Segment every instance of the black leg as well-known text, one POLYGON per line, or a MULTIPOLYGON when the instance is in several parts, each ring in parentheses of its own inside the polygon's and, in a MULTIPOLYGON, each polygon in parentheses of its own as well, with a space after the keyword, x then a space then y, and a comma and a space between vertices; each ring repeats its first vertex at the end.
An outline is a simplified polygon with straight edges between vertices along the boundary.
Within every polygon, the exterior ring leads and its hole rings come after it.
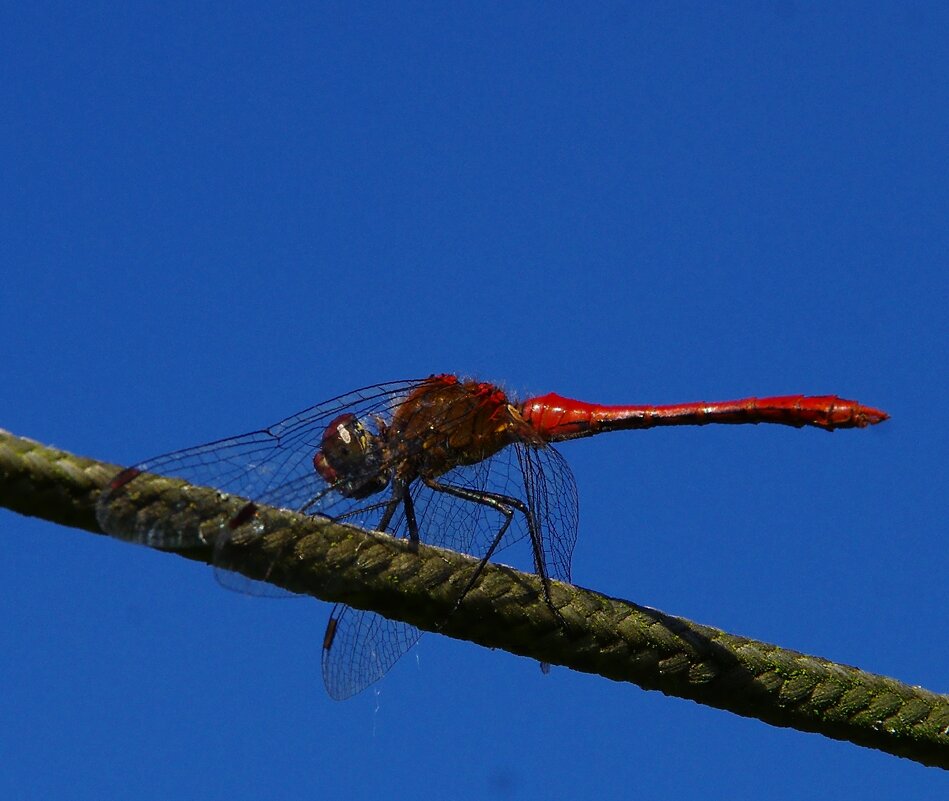
POLYGON ((391 497, 385 506, 383 514, 379 522, 374 529, 381 532, 386 532, 399 505, 402 500, 405 489, 401 485, 400 487, 393 487, 393 492, 391 497))
POLYGON ((414 504, 410 491, 405 491, 403 497, 403 504, 406 516, 406 521, 409 534, 409 540, 411 544, 417 546, 419 542, 419 532, 414 509, 414 504))

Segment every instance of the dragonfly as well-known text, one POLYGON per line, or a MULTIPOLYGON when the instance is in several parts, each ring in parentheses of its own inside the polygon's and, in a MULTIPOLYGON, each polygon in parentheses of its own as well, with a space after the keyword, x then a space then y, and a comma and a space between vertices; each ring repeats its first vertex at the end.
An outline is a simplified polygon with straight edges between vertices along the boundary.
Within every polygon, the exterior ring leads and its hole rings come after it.
MULTIPOLYGON (((517 401, 496 384, 441 373, 425 378, 376 384, 328 400, 260 430, 159 456, 123 470, 111 481, 98 500, 97 517, 104 531, 120 538, 158 548, 175 549, 213 545, 217 577, 226 586, 255 594, 281 594, 277 588, 227 572, 227 549, 241 529, 253 533, 254 510, 260 502, 474 555, 482 561, 459 595, 458 604, 474 585, 485 564, 500 550, 525 539, 548 602, 550 580, 569 582, 579 514, 576 484, 570 467, 553 443, 614 431, 680 425, 767 423, 827 429, 862 428, 887 420, 887 413, 834 395, 794 395, 666 405, 603 405, 574 400, 552 393, 517 401), (200 520, 183 521, 181 517, 130 527, 113 513, 115 500, 144 473, 177 478, 249 500, 224 527, 219 527, 212 543, 184 532, 203 531, 200 520)), ((338 603, 331 613, 322 647, 322 674, 329 695, 338 701, 356 694, 380 679, 421 636, 419 628, 338 603)))

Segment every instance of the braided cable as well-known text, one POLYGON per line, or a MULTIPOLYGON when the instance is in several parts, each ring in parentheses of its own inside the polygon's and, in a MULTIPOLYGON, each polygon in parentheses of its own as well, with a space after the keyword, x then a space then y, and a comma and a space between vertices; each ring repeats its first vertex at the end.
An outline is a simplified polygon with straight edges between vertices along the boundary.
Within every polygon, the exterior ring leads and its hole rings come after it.
MULTIPOLYGON (((456 598, 479 561, 458 553, 422 545, 296 513, 260 506, 253 522, 255 536, 242 538, 229 566, 252 579, 264 580, 295 592, 374 611, 446 635, 655 690, 765 721, 885 751, 926 765, 949 768, 949 697, 852 667, 739 636, 574 586, 553 582, 550 595, 557 613, 546 603, 539 577, 491 563, 457 609, 456 598)), ((120 468, 51 448, 0 430, 0 504, 14 511, 100 534, 94 506, 101 491, 120 468)), ((225 525, 246 501, 168 478, 143 476, 136 479, 135 490, 117 498, 113 512, 131 531, 189 506, 204 525, 225 525)), ((209 563, 211 548, 197 548, 175 553, 209 563)))

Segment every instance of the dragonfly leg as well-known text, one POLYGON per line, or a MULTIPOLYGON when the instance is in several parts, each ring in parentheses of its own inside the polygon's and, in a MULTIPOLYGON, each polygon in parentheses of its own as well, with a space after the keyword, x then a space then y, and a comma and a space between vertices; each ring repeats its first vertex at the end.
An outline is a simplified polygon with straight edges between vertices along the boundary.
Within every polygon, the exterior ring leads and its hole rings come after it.
POLYGON ((383 510, 381 518, 373 530, 385 533, 390 533, 388 530, 396 511, 401 503, 405 512, 410 544, 417 545, 419 541, 419 532, 412 499, 410 494, 403 484, 395 487, 390 498, 384 502, 378 502, 372 505, 353 510, 347 514, 340 515, 332 518, 336 522, 345 521, 347 517, 353 517, 364 514, 368 511, 379 509, 383 510))
POLYGON ((398 487, 393 487, 392 493, 392 497, 387 501, 381 518, 376 526, 376 531, 381 531, 385 532, 391 522, 396 510, 402 501, 402 496, 405 490, 398 487))
MULTIPOLYGON (((333 522, 344 523, 354 518, 360 517, 376 510, 383 510, 380 520, 373 530, 389 533, 387 529, 401 500, 405 509, 410 542, 417 544, 419 540, 419 531, 415 514, 413 502, 409 493, 405 492, 400 495, 396 495, 385 501, 381 501, 365 506, 361 506, 339 515, 323 515, 333 522)), ((313 504, 309 503, 297 511, 306 514, 306 509, 313 504)))
POLYGON ((417 546, 419 542, 419 531, 415 514, 413 502, 410 491, 403 494, 403 503, 409 535, 409 540, 412 545, 417 546))
POLYGON ((385 534, 401 502, 406 510, 407 520, 409 528, 410 540, 418 543, 418 532, 415 523, 414 511, 410 502, 406 505, 405 500, 408 493, 404 484, 393 482, 393 491, 390 499, 386 502, 382 516, 375 529, 385 534))

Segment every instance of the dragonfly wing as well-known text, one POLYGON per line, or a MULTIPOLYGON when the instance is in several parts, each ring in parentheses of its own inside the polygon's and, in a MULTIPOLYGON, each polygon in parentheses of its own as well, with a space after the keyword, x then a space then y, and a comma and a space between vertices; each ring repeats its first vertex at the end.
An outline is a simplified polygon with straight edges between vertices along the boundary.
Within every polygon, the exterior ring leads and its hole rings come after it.
POLYGON ((225 587, 248 594, 271 597, 285 597, 291 594, 267 583, 255 581, 227 570, 230 554, 241 542, 259 535, 252 513, 237 526, 238 518, 210 521, 188 500, 187 493, 176 493, 165 517, 154 520, 116 504, 123 495, 136 495, 139 475, 148 473, 182 480, 190 484, 213 487, 226 494, 274 506, 340 518, 356 524, 373 526, 373 504, 348 498, 326 483, 313 466, 313 457, 321 446, 323 434, 332 420, 349 412, 374 427, 387 418, 419 381, 399 381, 365 388, 330 400, 292 416, 265 429, 159 456, 121 472, 101 494, 97 506, 97 519, 105 532, 124 539, 162 549, 214 548, 213 557, 218 581, 225 587))
POLYGON ((337 605, 332 612, 324 641, 322 656, 322 673, 327 692, 334 700, 343 700, 360 692, 383 677, 396 661, 417 642, 422 633, 418 628, 403 622, 388 619, 376 613, 359 610, 343 605, 337 605))
POLYGON ((371 426, 388 417, 418 381, 401 381, 364 388, 313 407, 262 430, 163 455, 141 463, 120 473, 101 495, 97 505, 97 517, 104 531, 119 537, 158 548, 177 549, 206 546, 209 542, 208 532, 200 532, 201 519, 188 520, 189 502, 184 498, 164 521, 142 523, 119 518, 114 502, 121 496, 135 491, 137 475, 147 473, 181 479, 191 484, 213 487, 227 494, 274 506, 330 516, 346 515, 351 522, 359 522, 352 510, 366 502, 345 497, 324 481, 314 468, 312 459, 322 444, 323 434, 331 421, 342 414, 351 413, 371 426))
POLYGON ((537 447, 521 444, 513 446, 518 458, 524 483, 524 496, 540 541, 534 556, 539 552, 542 557, 542 563, 536 567, 540 575, 570 583, 572 556, 577 538, 579 515, 579 506, 575 481, 569 465, 560 453, 552 446, 537 447))

